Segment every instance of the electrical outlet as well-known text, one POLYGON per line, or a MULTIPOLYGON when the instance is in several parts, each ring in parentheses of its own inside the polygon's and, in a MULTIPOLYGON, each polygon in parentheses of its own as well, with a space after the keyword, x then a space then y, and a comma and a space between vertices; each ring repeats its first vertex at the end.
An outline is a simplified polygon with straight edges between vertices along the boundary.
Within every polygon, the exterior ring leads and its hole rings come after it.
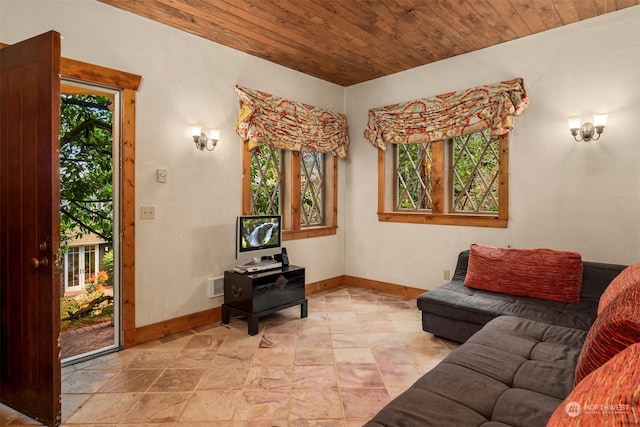
POLYGON ((153 206, 148 206, 144 207, 145 206, 141 207, 141 219, 146 220, 156 219, 155 218, 155 207, 153 206))
POLYGON ((450 270, 445 269, 444 271, 443 269, 443 276, 442 274, 443 280, 451 280, 451 275, 450 270))

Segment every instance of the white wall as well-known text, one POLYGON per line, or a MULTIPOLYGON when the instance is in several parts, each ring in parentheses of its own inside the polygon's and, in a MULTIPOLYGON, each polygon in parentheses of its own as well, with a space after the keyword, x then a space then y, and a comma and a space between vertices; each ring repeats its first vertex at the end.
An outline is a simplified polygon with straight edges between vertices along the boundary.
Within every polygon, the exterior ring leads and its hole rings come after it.
POLYGON ((640 144, 637 129, 640 112, 640 5, 599 17, 346 88, 347 109, 352 141, 347 173, 346 274, 432 290, 442 282, 443 269, 454 269, 457 253, 475 242, 512 247, 545 247, 579 251, 585 260, 627 264, 640 261, 640 144), (376 149, 363 137, 368 109, 514 78, 523 77, 531 104, 515 121, 510 148, 510 219, 508 229, 386 223, 377 221, 377 164, 376 149), (567 128, 567 116, 589 115, 600 112, 610 113, 608 124, 599 142, 575 143, 567 128))
POLYGON ((234 218, 241 212, 241 144, 233 129, 238 102, 232 87, 239 84, 348 114, 351 140, 349 161, 340 163, 339 235, 285 243, 293 263, 306 266, 308 283, 346 274, 431 290, 442 282, 442 269, 454 270, 457 253, 473 242, 520 247, 546 247, 581 251, 584 259, 627 264, 640 260, 640 142, 635 128, 640 114, 640 53, 639 6, 344 89, 242 53, 90 0, 0 0, 0 42, 14 43, 52 29, 62 33, 63 56, 142 75, 143 79, 137 98, 136 139, 136 207, 156 205, 155 221, 136 221, 136 324, 141 326, 218 306, 221 299, 206 299, 205 279, 218 276, 234 264, 234 218), (377 221, 377 160, 375 148, 363 136, 368 109, 522 76, 530 97, 530 107, 515 120, 510 157, 510 221, 507 229, 381 223, 377 221), (567 115, 609 112, 609 122, 600 142, 574 143, 565 124, 567 115), (221 141, 213 154, 195 150, 187 126, 192 122, 222 129, 221 141), (157 167, 169 170, 168 184, 154 182, 157 167))
MULTIPOLYGON (((140 326, 216 307, 222 303, 220 298, 206 299, 206 278, 220 276, 236 263, 234 240, 235 217, 241 213, 241 142, 234 129, 239 100, 232 89, 237 84, 340 112, 344 111, 343 88, 94 1, 84 0, 0 0, 0 41, 11 44, 53 29, 62 34, 62 56, 141 75, 142 82, 137 95, 136 118, 136 206, 156 206, 156 220, 136 221, 136 325, 140 326), (193 123, 222 129, 221 139, 215 152, 199 152, 194 146, 189 127, 193 123), (168 183, 160 184, 155 181, 155 171, 159 168, 168 169, 168 183)), ((307 283, 342 275, 344 270, 344 162, 340 162, 338 235, 285 243, 292 263, 306 266, 307 283)))

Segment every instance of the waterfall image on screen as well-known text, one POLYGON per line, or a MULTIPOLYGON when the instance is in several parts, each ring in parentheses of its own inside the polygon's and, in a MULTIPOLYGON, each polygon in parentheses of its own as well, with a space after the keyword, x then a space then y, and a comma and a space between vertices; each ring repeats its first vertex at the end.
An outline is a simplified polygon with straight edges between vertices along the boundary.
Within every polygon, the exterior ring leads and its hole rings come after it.
POLYGON ((240 222, 241 242, 240 250, 243 251, 257 249, 272 248, 280 246, 280 217, 243 217, 240 222))

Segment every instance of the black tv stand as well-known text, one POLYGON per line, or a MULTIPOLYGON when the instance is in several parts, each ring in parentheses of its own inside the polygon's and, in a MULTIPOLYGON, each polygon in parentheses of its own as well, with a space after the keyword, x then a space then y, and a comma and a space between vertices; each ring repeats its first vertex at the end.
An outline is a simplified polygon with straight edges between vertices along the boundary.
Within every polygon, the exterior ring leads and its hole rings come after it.
POLYGON ((247 317, 249 335, 257 335, 259 318, 296 305, 301 305, 301 318, 307 318, 308 302, 305 296, 305 267, 290 265, 290 266, 252 273, 242 273, 232 270, 225 271, 224 278, 224 304, 222 304, 222 324, 229 324, 231 312, 236 312, 247 317))

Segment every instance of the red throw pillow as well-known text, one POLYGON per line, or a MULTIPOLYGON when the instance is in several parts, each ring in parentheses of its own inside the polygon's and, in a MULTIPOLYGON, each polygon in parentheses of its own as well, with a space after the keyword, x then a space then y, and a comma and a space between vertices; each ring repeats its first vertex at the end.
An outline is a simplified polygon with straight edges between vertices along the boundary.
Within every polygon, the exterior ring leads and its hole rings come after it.
POLYGON ((580 253, 547 249, 524 249, 500 248, 476 244, 471 244, 470 253, 466 277, 464 282, 467 287, 509 294, 550 300, 569 303, 579 302, 582 283, 583 264, 580 253))
POLYGON ((638 361, 640 357, 640 344, 635 344, 622 351, 604 365, 587 376, 572 391, 552 415, 546 427, 599 426, 635 426, 640 416, 640 365, 638 361))
POLYGON ((575 385, 590 373, 598 368, 618 353, 630 345, 640 342, 640 287, 632 287, 623 292, 598 315, 588 333, 578 359, 575 377, 575 385))
POLYGON ((640 262, 629 266, 623 270, 620 274, 615 277, 605 290, 600 299, 597 312, 599 315, 620 293, 633 286, 640 286, 640 262))

